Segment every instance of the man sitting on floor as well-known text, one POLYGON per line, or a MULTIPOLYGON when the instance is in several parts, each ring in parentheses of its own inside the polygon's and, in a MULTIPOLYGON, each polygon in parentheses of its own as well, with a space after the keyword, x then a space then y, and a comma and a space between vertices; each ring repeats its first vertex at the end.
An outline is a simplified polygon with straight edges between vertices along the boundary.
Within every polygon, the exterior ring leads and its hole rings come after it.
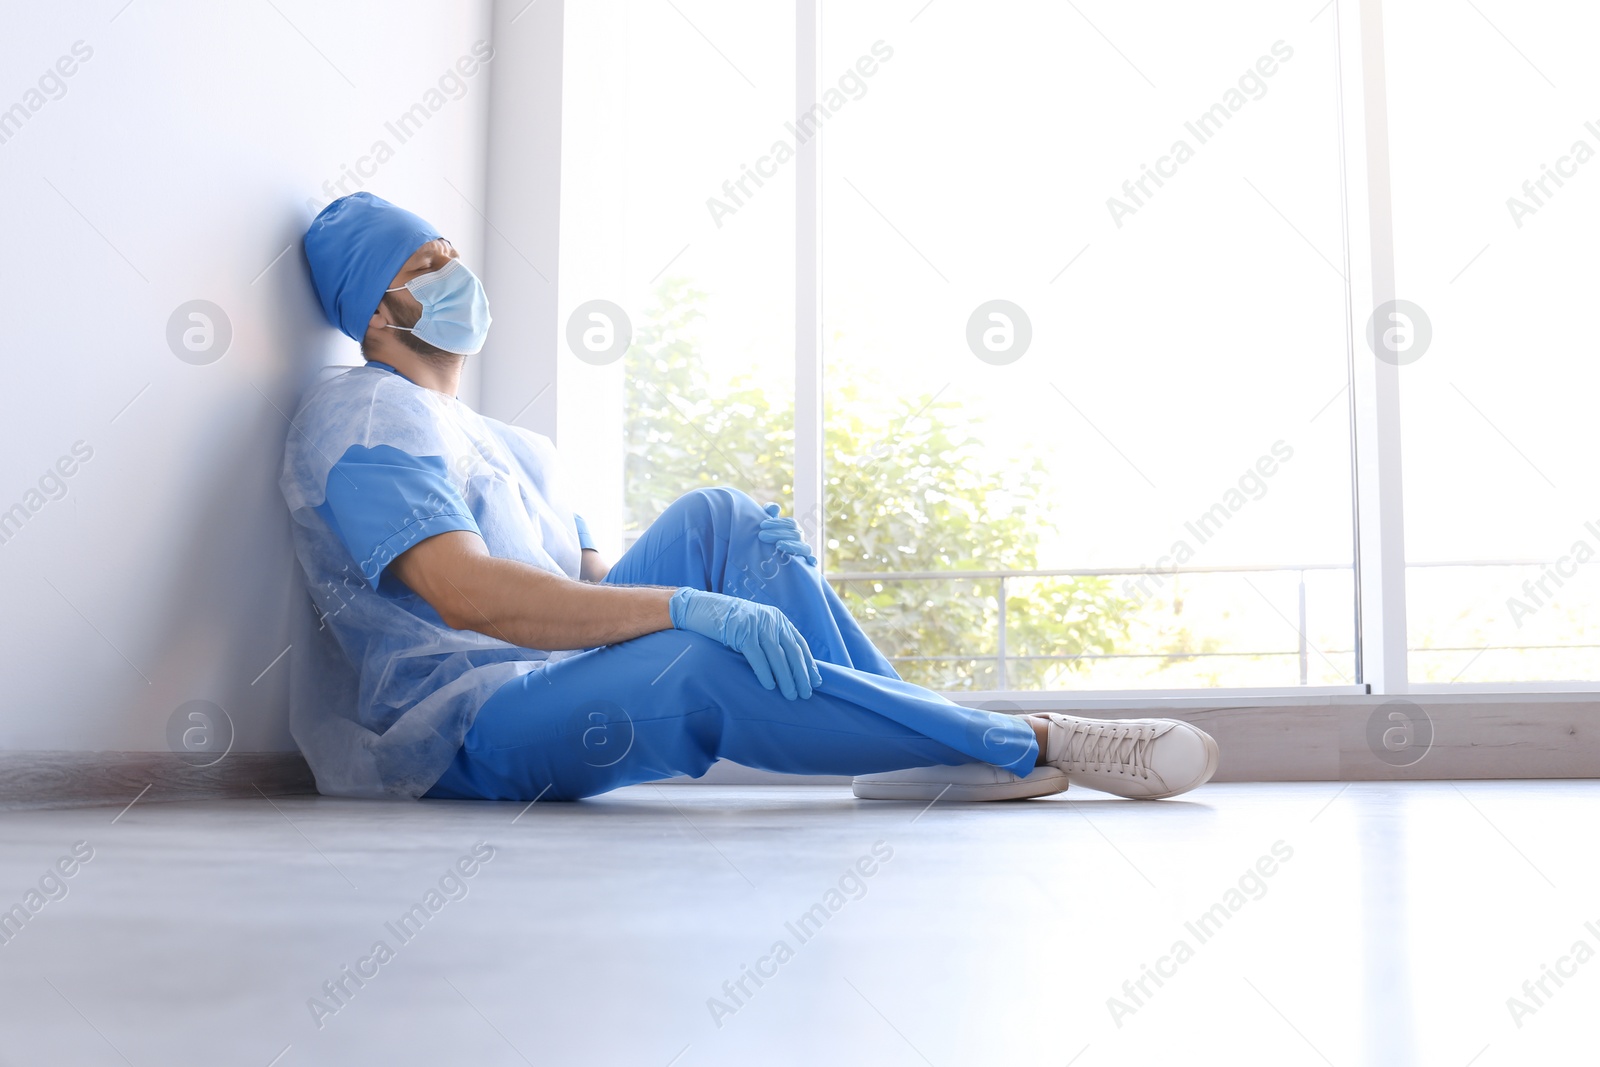
POLYGON ((672 503, 614 565, 605 564, 569 504, 557 452, 548 437, 482 416, 455 397, 463 363, 484 345, 491 319, 484 288, 450 243, 421 218, 367 192, 335 200, 315 218, 304 240, 314 286, 329 322, 360 344, 366 362, 322 383, 303 401, 287 442, 281 486, 291 512, 296 551, 327 637, 320 669, 352 676, 349 687, 315 679, 291 716, 294 733, 324 793, 498 800, 575 799, 674 775, 700 776, 719 758, 780 773, 854 775, 858 798, 971 800, 1022 798, 1058 793, 1073 782, 1131 798, 1167 798, 1204 784, 1217 769, 1217 745, 1207 733, 1177 720, 1095 720, 1053 713, 1017 716, 963 707, 900 678, 826 584, 795 523, 733 488, 696 489, 672 503))

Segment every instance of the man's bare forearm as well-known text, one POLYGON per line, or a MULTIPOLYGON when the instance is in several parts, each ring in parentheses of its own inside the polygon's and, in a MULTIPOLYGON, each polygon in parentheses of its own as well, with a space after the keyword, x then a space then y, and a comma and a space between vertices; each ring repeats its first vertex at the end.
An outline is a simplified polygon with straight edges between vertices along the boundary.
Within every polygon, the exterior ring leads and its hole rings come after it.
POLYGON ((667 603, 678 587, 604 585, 573 580, 518 561, 482 556, 470 570, 470 576, 455 583, 453 619, 445 620, 455 629, 470 629, 521 646, 549 651, 587 648, 617 643, 673 627, 667 603))
POLYGON ((588 582, 601 582, 609 572, 611 566, 606 563, 597 551, 593 549, 583 549, 581 553, 580 572, 580 580, 588 582))
POLYGON ((452 531, 422 541, 400 554, 391 566, 402 582, 429 603, 451 629, 477 631, 514 645, 552 650, 611 645, 672 627, 672 615, 666 605, 676 588, 662 585, 601 585, 583 582, 514 560, 492 557, 476 532, 452 531))
POLYGON ((452 530, 429 537, 401 553, 391 565, 398 578, 432 607, 451 628, 477 631, 512 644, 550 651, 580 649, 618 643, 672 627, 668 603, 677 587, 605 585, 575 580, 522 562, 492 556, 477 531, 452 530))

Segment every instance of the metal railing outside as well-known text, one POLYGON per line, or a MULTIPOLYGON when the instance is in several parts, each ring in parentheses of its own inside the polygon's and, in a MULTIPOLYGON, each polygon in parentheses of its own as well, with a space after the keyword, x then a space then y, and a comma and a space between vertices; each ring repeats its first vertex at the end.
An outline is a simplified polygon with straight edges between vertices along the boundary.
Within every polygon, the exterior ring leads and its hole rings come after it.
MULTIPOLYGON (((1307 637, 1307 610, 1306 573, 1317 571, 1354 571, 1351 563, 1292 563, 1201 567, 1044 569, 908 571, 827 573, 823 577, 831 583, 979 580, 998 581, 998 639, 996 656, 887 656, 893 662, 995 660, 998 689, 1009 689, 1007 664, 1012 661, 1067 661, 1140 658, 1183 660, 1226 657, 1298 656, 1299 685, 1308 685, 1310 644, 1307 637), (1231 573, 1294 573, 1297 577, 1296 649, 1252 652, 1220 652, 1130 653, 1039 655, 1009 655, 1007 648, 1007 582, 1019 578, 1061 577, 1065 578, 1206 575, 1231 573)), ((1548 567, 1551 561, 1518 559, 1512 560, 1430 561, 1407 563, 1408 568, 1548 567)), ((1350 653, 1351 649, 1332 649, 1327 654, 1350 653)), ((1545 648, 1570 646, 1527 646, 1545 648)))

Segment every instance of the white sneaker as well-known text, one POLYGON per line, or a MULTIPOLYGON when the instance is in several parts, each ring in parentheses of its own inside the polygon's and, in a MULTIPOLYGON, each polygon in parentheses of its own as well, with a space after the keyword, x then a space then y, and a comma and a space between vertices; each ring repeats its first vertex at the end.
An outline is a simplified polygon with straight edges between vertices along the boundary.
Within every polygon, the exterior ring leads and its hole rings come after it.
POLYGON ((1219 749, 1211 735, 1187 723, 1170 719, 1099 720, 1056 713, 1041 713, 1051 723, 1047 731, 1046 764, 1062 769, 1075 784, 1129 798, 1162 799, 1188 791, 1208 781, 1218 768, 1219 749))
POLYGON ((854 777, 851 790, 856 798, 888 800, 943 800, 953 802, 989 801, 1033 798, 1062 792, 1068 788, 1069 780, 1066 771, 1047 765, 1036 766, 1025 776, 1020 777, 1009 771, 987 763, 977 762, 959 765, 945 765, 886 772, 854 777))

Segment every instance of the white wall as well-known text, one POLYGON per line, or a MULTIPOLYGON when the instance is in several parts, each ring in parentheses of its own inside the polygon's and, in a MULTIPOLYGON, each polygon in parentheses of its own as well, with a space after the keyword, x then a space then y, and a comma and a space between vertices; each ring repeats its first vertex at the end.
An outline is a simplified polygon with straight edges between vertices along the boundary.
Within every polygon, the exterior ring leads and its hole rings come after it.
MULTIPOLYGON (((403 144, 384 126, 425 96, 476 41, 489 39, 490 0, 206 3, 188 0, 105 0, 77 5, 6 2, 0 46, 0 112, 20 102, 0 141, 0 195, 6 227, 0 270, 5 382, 0 437, 0 511, 20 503, 29 514, 0 541, 0 600, 6 615, 0 666, 0 750, 165 750, 168 718, 185 701, 212 700, 234 719, 238 751, 288 749, 285 656, 289 600, 299 593, 278 477, 287 418, 321 365, 360 360, 354 344, 326 327, 310 287, 299 239, 333 181, 382 140, 394 151, 363 185, 428 217, 476 264, 484 252, 485 135, 492 61, 403 144), (222 357, 202 366, 178 358, 167 342, 169 316, 194 298, 214 302, 231 325, 232 341, 222 357), (50 491, 29 495, 76 442, 91 456, 50 491), (27 95, 77 41, 89 55, 69 78, 27 95)), ((463 385, 463 400, 479 399, 475 367, 463 385)))

